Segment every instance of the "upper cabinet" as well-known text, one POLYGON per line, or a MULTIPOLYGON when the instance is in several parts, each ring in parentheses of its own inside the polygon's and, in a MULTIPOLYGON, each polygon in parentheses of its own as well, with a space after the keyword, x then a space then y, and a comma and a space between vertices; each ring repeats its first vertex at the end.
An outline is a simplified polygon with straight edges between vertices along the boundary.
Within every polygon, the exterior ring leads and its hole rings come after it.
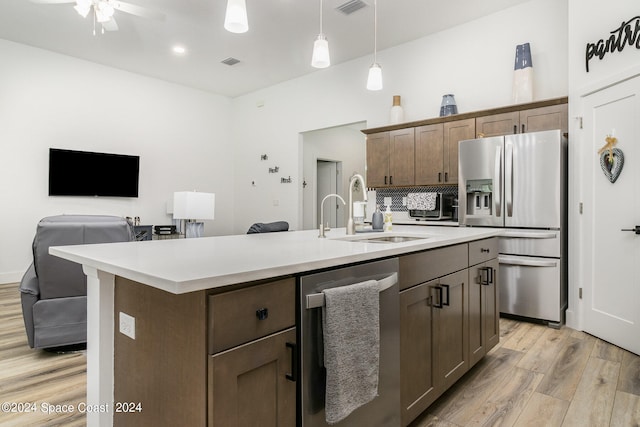
POLYGON ((458 170, 458 141, 475 138, 475 119, 470 119, 455 121, 422 126, 415 129, 415 185, 432 185, 457 184, 458 170))
POLYGON ((559 129, 564 133, 568 133, 568 108, 567 104, 556 105, 497 114, 482 116, 476 118, 476 137, 484 137, 499 136, 520 133, 559 129))
POLYGON ((415 134, 414 127, 392 131, 367 135, 367 187, 373 187, 406 186, 415 185, 414 170, 415 134))
POLYGON ((367 186, 371 188, 421 186, 457 185, 458 177, 458 141, 482 137, 500 136, 517 133, 559 129, 564 133, 568 133, 568 97, 555 99, 430 119, 414 122, 363 130, 367 137, 367 186))

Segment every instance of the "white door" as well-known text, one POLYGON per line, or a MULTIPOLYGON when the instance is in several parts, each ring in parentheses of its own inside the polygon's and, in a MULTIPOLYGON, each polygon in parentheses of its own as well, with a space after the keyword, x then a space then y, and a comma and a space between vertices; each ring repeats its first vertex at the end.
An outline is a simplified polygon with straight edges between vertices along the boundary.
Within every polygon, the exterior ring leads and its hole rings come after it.
POLYGON ((583 98, 583 142, 581 164, 584 172, 582 179, 584 209, 582 231, 585 244, 581 263, 583 282, 584 314, 583 321, 584 331, 640 355, 640 235, 621 229, 630 229, 640 225, 640 76, 601 90, 583 98), (622 150, 624 157, 623 169, 615 183, 611 183, 602 170, 597 151, 606 144, 607 134, 617 138, 616 148, 622 150))

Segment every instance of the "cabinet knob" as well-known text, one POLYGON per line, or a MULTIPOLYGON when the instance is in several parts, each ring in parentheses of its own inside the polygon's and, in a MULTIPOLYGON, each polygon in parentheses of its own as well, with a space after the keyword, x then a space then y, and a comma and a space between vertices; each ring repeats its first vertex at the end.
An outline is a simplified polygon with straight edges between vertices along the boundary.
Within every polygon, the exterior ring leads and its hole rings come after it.
POLYGON ((268 308, 261 308, 257 310, 256 311, 256 317, 260 320, 264 320, 268 318, 268 308))

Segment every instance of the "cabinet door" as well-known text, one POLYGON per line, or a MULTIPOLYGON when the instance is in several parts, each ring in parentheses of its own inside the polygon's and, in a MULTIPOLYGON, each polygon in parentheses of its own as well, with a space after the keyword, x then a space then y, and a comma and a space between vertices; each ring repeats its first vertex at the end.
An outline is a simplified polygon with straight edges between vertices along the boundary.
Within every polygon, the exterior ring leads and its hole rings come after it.
POLYGON ((258 340, 210 357, 209 362, 209 427, 251 427, 255 426, 296 427, 296 383, 287 379, 287 375, 296 375, 291 372, 295 355, 295 344, 296 340, 295 327, 258 340))
POLYGON ((432 312, 432 295, 433 289, 437 284, 437 279, 400 292, 400 354, 402 425, 405 426, 426 409, 438 396, 441 392, 436 387, 434 379, 433 337, 432 312))
POLYGON ((471 366, 478 362, 485 354, 499 342, 499 314, 497 278, 498 280, 498 261, 494 259, 485 263, 474 266, 469 269, 469 353, 471 366))
POLYGON ((520 126, 519 133, 560 129, 563 134, 568 132, 568 104, 562 104, 551 106, 520 111, 520 126))
POLYGON ((441 278, 438 285, 442 290, 442 308, 434 309, 433 316, 434 348, 436 359, 435 381, 438 387, 448 388, 456 382, 469 368, 469 350, 468 339, 469 335, 468 312, 468 268, 441 278))
POLYGON ((414 128, 409 128, 389 132, 389 149, 390 153, 389 162, 389 185, 398 186, 402 186, 413 185, 415 181, 414 175, 415 167, 415 135, 414 128))
POLYGON ((415 185, 439 185, 443 183, 444 135, 444 127, 442 123, 437 124, 422 126, 415 129, 415 185))
POLYGON ((475 136, 475 119, 470 119, 448 122, 444 123, 444 166, 443 170, 444 174, 444 184, 457 184, 458 180, 458 143, 462 140, 473 139, 475 136))
POLYGON ((478 117, 475 119, 476 123, 476 138, 500 136, 519 133, 520 115, 518 111, 492 115, 478 117))
POLYGON ((383 187, 388 186, 389 168, 389 132, 380 132, 382 133, 371 134, 367 135, 366 149, 367 187, 383 187))

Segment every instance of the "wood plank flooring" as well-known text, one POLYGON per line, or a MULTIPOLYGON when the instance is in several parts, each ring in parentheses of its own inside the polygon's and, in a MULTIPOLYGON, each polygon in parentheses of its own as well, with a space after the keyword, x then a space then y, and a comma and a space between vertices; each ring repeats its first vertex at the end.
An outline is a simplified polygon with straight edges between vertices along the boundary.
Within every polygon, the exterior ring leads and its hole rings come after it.
POLYGON ((640 427, 640 357, 587 334, 564 327, 558 330, 541 325, 502 318, 500 322, 501 342, 459 381, 409 426, 412 427, 520 426, 560 427, 579 426, 607 427, 640 427))
MULTIPOLYGON (((564 327, 558 330, 535 324, 501 318, 501 339, 499 344, 422 415, 410 427, 523 426, 640 427, 640 357, 584 333, 564 327)), ((86 397, 86 357, 84 352, 58 354, 29 348, 24 330, 17 283, 0 285, 0 402, 36 403, 36 410, 28 413, 13 413, 0 410, 0 426, 86 426, 86 416, 78 411, 47 414, 42 409, 42 404, 60 405, 71 404, 75 407, 86 397)))

